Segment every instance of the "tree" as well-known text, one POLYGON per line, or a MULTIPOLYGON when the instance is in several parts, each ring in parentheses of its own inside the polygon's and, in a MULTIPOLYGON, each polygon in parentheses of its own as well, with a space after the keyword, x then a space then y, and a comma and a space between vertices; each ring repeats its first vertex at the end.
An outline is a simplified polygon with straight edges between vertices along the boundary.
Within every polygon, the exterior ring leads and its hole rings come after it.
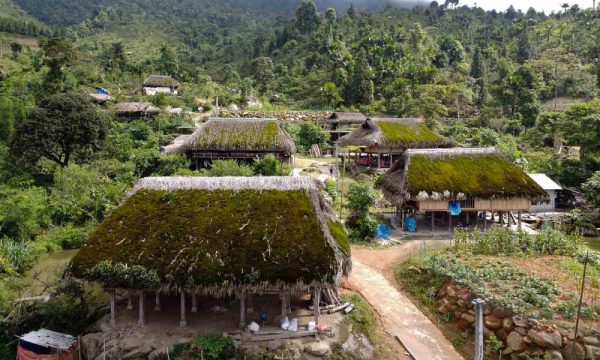
POLYGON ((347 14, 349 18, 354 18, 356 14, 356 12, 354 8, 353 4, 351 4, 347 11, 347 14))
POLYGON ((253 77, 258 87, 258 89, 261 93, 265 93, 269 90, 274 79, 274 68, 273 63, 271 58, 267 57, 260 57, 252 60, 253 77))
POLYGON ((522 64, 529 60, 531 53, 531 46, 528 32, 525 28, 521 33, 518 39, 517 48, 516 59, 518 63, 522 64))
POLYGON ((107 127, 105 119, 99 114, 86 96, 81 94, 63 94, 52 96, 40 102, 37 108, 32 109, 25 121, 17 125, 15 136, 11 144, 11 153, 18 158, 28 160, 31 164, 37 162, 40 158, 44 157, 56 163, 63 168, 67 166, 74 155, 78 155, 82 158, 101 148, 106 137, 107 127))
POLYGON ((367 105, 373 102, 374 98, 374 87, 372 71, 364 55, 360 55, 356 61, 352 69, 351 80, 349 85, 346 90, 346 100, 353 104, 363 104, 367 105))
POLYGON ((487 95, 487 91, 485 81, 485 69, 481 49, 477 47, 474 53, 471 68, 471 76, 475 81, 474 85, 473 90, 475 97, 475 104, 481 109, 485 104, 486 99, 487 95))
POLYGON ((255 175, 266 176, 289 176, 291 172, 291 167, 286 164, 282 164, 274 155, 270 154, 263 158, 259 158, 254 161, 253 166, 253 170, 255 175))
POLYGON ((591 203, 596 206, 600 206, 600 171, 596 171, 585 183, 582 184, 582 189, 587 200, 591 203))
POLYGON ((158 62, 159 68, 163 73, 173 76, 177 75, 179 67, 179 60, 176 52, 171 48, 164 45, 160 50, 160 57, 158 62))
POLYGON ((312 122, 305 121, 301 123, 295 135, 296 144, 303 150, 306 151, 313 145, 318 145, 322 147, 327 145, 330 137, 328 133, 320 126, 312 122))
POLYGON ((364 240, 367 237, 373 236, 377 222, 369 213, 369 209, 377 202, 377 196, 373 189, 372 185, 368 183, 354 182, 350 184, 348 192, 348 202, 347 207, 350 211, 350 215, 346 224, 350 230, 350 236, 353 240, 358 241, 364 240))
POLYGON ((311 0, 304 0, 300 5, 296 11, 296 27, 301 34, 305 34, 310 33, 316 30, 319 24, 319 19, 317 9, 315 3, 311 0))
POLYGON ((325 83, 321 89, 320 89, 328 104, 334 108, 343 100, 340 95, 337 86, 332 82, 329 82, 325 83))
POLYGON ((336 22, 337 18, 337 14, 335 9, 333 8, 328 8, 325 13, 325 17, 329 26, 331 26, 336 22))
POLYGON ((46 88, 52 91, 56 91, 60 89, 64 80, 64 68, 69 65, 73 64, 77 57, 76 53, 70 42, 65 39, 59 38, 52 38, 42 43, 42 48, 44 52, 44 61, 43 63, 49 67, 49 71, 45 79, 46 88))

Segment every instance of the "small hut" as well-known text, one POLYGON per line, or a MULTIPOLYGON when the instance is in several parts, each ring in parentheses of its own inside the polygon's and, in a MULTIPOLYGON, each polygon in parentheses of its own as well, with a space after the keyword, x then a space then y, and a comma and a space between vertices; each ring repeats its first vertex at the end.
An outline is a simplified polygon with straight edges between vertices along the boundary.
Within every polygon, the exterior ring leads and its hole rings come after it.
POLYGON ((354 112, 333 112, 332 114, 325 118, 326 131, 330 133, 330 138, 332 142, 336 142, 341 137, 348 134, 354 130, 365 122, 366 118, 363 114, 354 112))
POLYGON ((118 119, 122 121, 127 121, 152 118, 160 113, 160 108, 156 107, 149 103, 143 102, 124 102, 116 105, 115 110, 118 119))
MULTIPOLYGON (((193 177, 156 177, 141 179, 123 202, 97 229, 74 257, 70 266, 71 273, 79 278, 100 282, 111 296, 111 323, 115 322, 115 289, 125 289, 139 292, 139 323, 145 324, 144 293, 155 293, 158 309, 161 294, 179 294, 181 301, 181 326, 186 326, 186 297, 192 297, 192 312, 197 309, 196 296, 228 297, 235 296, 240 300, 240 327, 246 324, 246 297, 265 294, 279 294, 284 301, 294 294, 312 292, 314 303, 319 304, 322 293, 336 292, 342 278, 350 269, 350 250, 347 236, 342 225, 336 221, 328 203, 324 200, 315 181, 305 177, 233 177, 215 178, 193 177)), ((319 306, 315 306, 315 317, 318 317, 319 306)))
POLYGON ((41 328, 40 330, 31 332, 19 337, 19 344, 17 352, 17 360, 72 360, 76 358, 77 342, 76 338, 70 335, 60 333, 41 328))
MULTIPOLYGON (((530 211, 532 199, 546 199, 547 193, 524 172, 505 158, 496 148, 458 148, 456 149, 408 149, 387 173, 378 180, 378 185, 383 191, 387 199, 397 206, 403 221, 405 213, 428 213, 431 218, 432 230, 435 229, 435 213, 448 213, 448 225, 451 230, 454 216, 456 225, 472 226, 477 224, 477 218, 473 215, 483 212, 499 213, 501 220, 503 213, 530 211)), ((486 217, 482 217, 487 228, 486 217)))
POLYGON ((528 174, 547 194, 547 201, 543 201, 537 200, 532 203, 531 211, 536 212, 554 212, 556 205, 557 191, 563 190, 561 186, 555 182, 546 175, 541 173, 528 174))
POLYGON ((144 94, 149 96, 153 96, 159 93, 162 93, 170 95, 177 95, 180 84, 177 80, 173 79, 171 76, 157 75, 151 75, 145 79, 142 86, 142 90, 144 94))
POLYGON ((203 123, 185 142, 181 142, 179 146, 170 146, 164 149, 166 154, 186 154, 193 162, 196 169, 208 166, 213 160, 232 159, 244 161, 252 161, 257 157, 261 158, 272 153, 279 161, 293 164, 293 157, 296 152, 296 146, 291 136, 287 133, 278 120, 274 119, 240 118, 210 118, 207 122, 203 123))
POLYGON ((351 133, 344 136, 339 139, 338 144, 343 147, 351 147, 359 150, 356 151, 357 160, 361 153, 366 153, 367 157, 363 161, 365 165, 380 167, 390 167, 398 157, 408 149, 433 148, 447 148, 453 146, 453 142, 434 132, 427 127, 421 119, 411 118, 369 118, 364 121, 360 127, 351 133), (377 155, 377 159, 372 158, 375 153, 377 155))

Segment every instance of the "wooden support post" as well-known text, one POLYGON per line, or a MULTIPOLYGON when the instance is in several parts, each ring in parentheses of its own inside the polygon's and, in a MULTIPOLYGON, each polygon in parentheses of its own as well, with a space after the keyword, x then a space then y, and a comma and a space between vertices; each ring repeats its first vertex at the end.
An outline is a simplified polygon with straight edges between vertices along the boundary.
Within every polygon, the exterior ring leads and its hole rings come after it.
POLYGON ((246 325, 246 295, 244 291, 243 291, 239 294, 240 302, 240 323, 239 325, 240 329, 244 329, 246 325))
POLYGON ((281 304, 281 319, 284 319, 287 315, 287 307, 286 298, 286 294, 285 292, 281 292, 280 294, 281 304))
POLYGON ((198 312, 197 301, 196 293, 194 290, 192 293, 192 306, 191 311, 192 313, 196 313, 198 312))
POLYGON ((254 299, 253 295, 249 294, 247 296, 247 313, 249 314, 253 314, 254 312, 253 299, 254 299))
POLYGON ((402 231, 404 231, 405 225, 405 210, 403 209, 401 209, 401 227, 402 231))
POLYGON ((377 167, 378 169, 382 167, 381 164, 382 166, 382 156, 381 149, 378 149, 377 167))
POLYGON ((128 296, 127 300, 128 302, 127 306, 127 310, 131 310, 133 309, 132 300, 132 290, 128 290, 128 296))
POLYGON ((314 318, 315 324, 319 324, 318 323, 320 312, 320 290, 319 286, 314 288, 313 299, 313 304, 314 318))
POLYGON ((184 289, 180 290, 180 308, 181 314, 180 323, 180 327, 184 327, 187 326, 186 315, 186 303, 185 294, 184 289))
POLYGON ((111 289, 110 292, 110 307, 111 311, 110 316, 110 325, 114 327, 116 324, 116 289, 111 289))
POLYGON ((468 226, 470 221, 470 214, 467 210, 466 215, 466 224, 464 224, 468 226))
POLYGON ((289 291, 286 295, 286 300, 287 310, 288 314, 291 314, 292 311, 291 306, 291 294, 289 291))
POLYGON ((485 211, 483 212, 484 220, 484 231, 487 230, 487 211, 485 211))
POLYGON ((451 216, 450 212, 448 213, 449 217, 449 233, 452 234, 452 214, 451 216))
POLYGON ((431 221, 432 227, 432 232, 435 231, 435 211, 432 211, 431 214, 432 223, 431 221))
POLYGON ((522 231, 522 218, 521 220, 522 212, 520 211, 518 211, 517 216, 518 216, 517 220, 518 224, 518 230, 521 231, 522 231))
POLYGON ((144 291, 140 291, 139 294, 139 314, 138 325, 142 325, 141 326, 145 325, 145 321, 144 298, 144 291))
POLYGON ((157 291, 155 295, 155 308, 154 308, 156 312, 157 312, 161 311, 160 296, 159 292, 157 291))

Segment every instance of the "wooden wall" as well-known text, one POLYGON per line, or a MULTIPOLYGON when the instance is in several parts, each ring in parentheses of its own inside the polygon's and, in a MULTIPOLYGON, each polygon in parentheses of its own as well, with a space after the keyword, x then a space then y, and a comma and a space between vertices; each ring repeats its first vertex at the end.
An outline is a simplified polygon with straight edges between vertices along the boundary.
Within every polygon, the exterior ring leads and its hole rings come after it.
MULTIPOLYGON (((491 200, 479 199, 475 199, 473 208, 463 208, 463 210, 478 211, 530 211, 531 203, 529 199, 525 198, 516 198, 514 199, 497 199, 491 200)), ((448 200, 426 200, 418 202, 418 207, 420 211, 448 211, 448 200)))

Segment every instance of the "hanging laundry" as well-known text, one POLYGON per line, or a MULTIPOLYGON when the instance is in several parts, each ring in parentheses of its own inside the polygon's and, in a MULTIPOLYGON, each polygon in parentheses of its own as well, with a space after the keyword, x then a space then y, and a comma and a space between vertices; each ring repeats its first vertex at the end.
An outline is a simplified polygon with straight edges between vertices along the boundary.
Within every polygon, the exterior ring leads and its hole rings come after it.
POLYGON ((461 202, 453 200, 448 202, 448 212, 449 212, 451 216, 458 216, 462 213, 460 203, 461 202))

